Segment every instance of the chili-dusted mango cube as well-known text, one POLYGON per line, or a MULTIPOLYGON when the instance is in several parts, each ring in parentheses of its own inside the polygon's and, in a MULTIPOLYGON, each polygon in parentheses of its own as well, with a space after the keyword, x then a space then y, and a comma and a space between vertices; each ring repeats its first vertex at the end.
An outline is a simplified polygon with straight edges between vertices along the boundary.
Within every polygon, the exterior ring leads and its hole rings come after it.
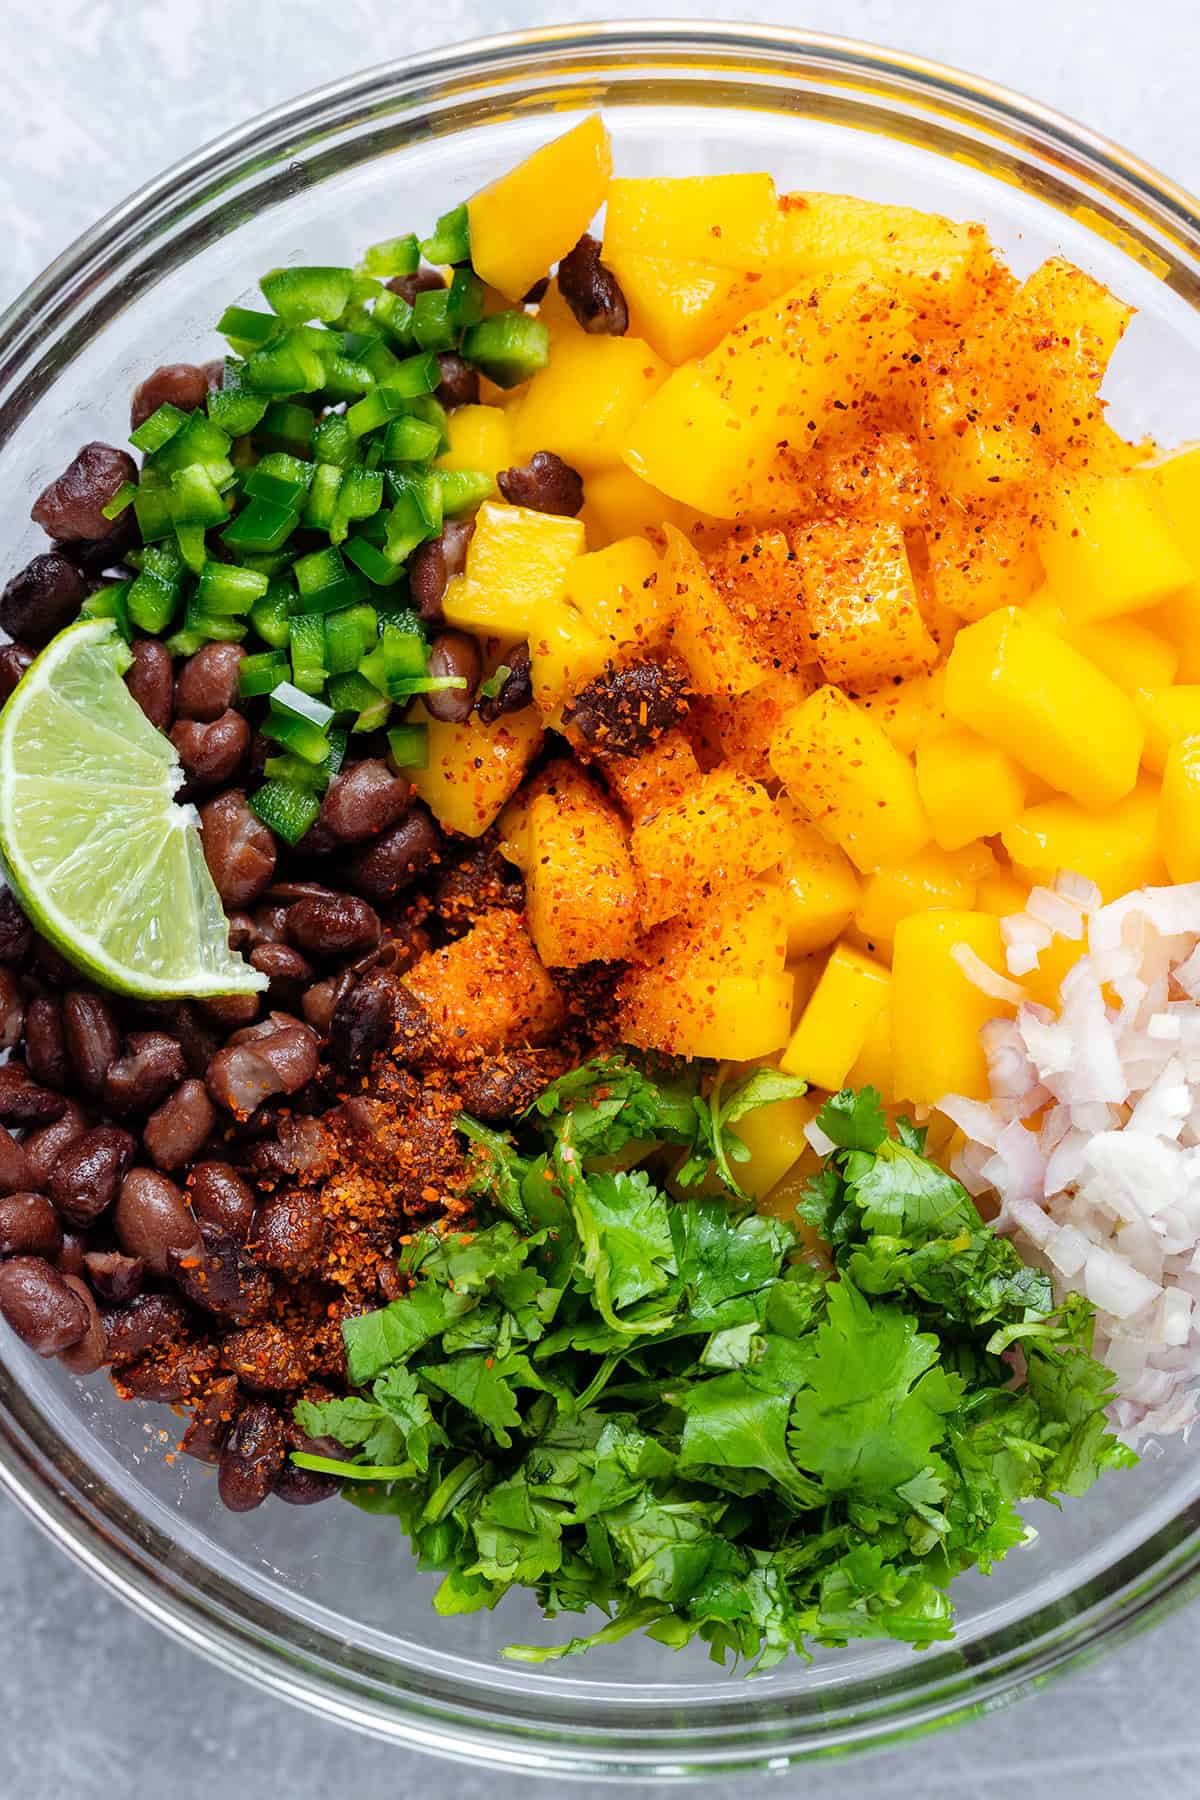
POLYGON ((1185 683, 1200 681, 1200 444, 1190 444, 1157 461, 1143 466, 1139 472, 1168 516, 1173 532, 1191 566, 1192 578, 1164 603, 1154 620, 1181 653, 1176 679, 1185 683))
POLYGON ((806 1094, 774 1101, 745 1115, 731 1129, 750 1151, 750 1159, 732 1164, 735 1177, 744 1191, 759 1200, 764 1199, 810 1148, 804 1131, 820 1105, 816 1096, 806 1094))
POLYGON ((923 537, 929 561, 929 578, 939 602, 965 622, 973 622, 1002 607, 1019 604, 1035 592, 1045 577, 1028 519, 1033 506, 1025 490, 1009 490, 1004 496, 963 506, 954 503, 937 510, 923 537))
POLYGON ((668 376, 669 367, 647 344, 631 336, 590 335, 581 332, 556 344, 548 366, 533 377, 510 414, 514 460, 522 464, 539 450, 552 450, 585 476, 619 463, 630 431, 644 407, 668 376))
POLYGON ((817 521, 792 534, 792 551, 800 562, 809 631, 816 654, 828 680, 846 684, 883 677, 917 676, 937 662, 938 649, 924 622, 901 528, 893 522, 817 521))
POLYGON ((1003 608, 960 631, 947 661, 945 692, 947 709, 955 719, 1003 749, 1020 765, 1087 806, 1098 808, 1113 804, 1134 788, 1145 735, 1131 699, 1060 637, 1015 608, 1003 608))
POLYGON ((526 874, 527 925, 541 960, 550 967, 574 967, 589 961, 624 961, 632 952, 639 930, 639 884, 630 858, 627 829, 617 810, 584 779, 566 791, 538 794, 529 810, 529 859, 526 874))
POLYGON ((541 1042, 553 1035, 562 1022, 563 1003, 518 914, 504 908, 485 913, 464 936, 444 947, 427 952, 406 974, 403 981, 428 1011, 442 1049, 450 1058, 468 1060, 479 1051, 541 1042))
POLYGON ((582 614, 562 599, 539 608, 537 622, 530 629, 528 637, 532 686, 537 708, 546 719, 558 722, 561 706, 603 671, 614 653, 611 641, 594 630, 582 614))
POLYGON ((427 726, 427 766, 406 771, 418 793, 440 824, 469 837, 478 837, 488 829, 518 787, 542 744, 542 723, 533 706, 503 717, 487 726, 474 717, 461 725, 433 719, 418 700, 408 712, 409 721, 427 726))
POLYGON ((676 366, 711 349, 748 309, 761 301, 760 287, 735 270, 710 264, 615 251, 606 243, 603 258, 618 280, 628 307, 630 332, 644 340, 667 362, 676 366))
POLYGON ((578 520, 495 502, 485 502, 478 511, 463 576, 450 584, 442 601, 446 624, 513 642, 527 637, 536 626, 541 612, 561 599, 570 563, 584 550, 584 529, 578 520))
POLYGON ((944 909, 972 910, 975 904, 977 885, 966 858, 929 844, 908 861, 887 866, 866 877, 855 914, 856 930, 882 955, 889 953, 899 921, 917 911, 944 909))
POLYGON ((715 589, 695 548, 672 526, 665 527, 666 551, 661 572, 672 648, 685 662, 697 693, 728 696, 746 693, 766 680, 769 669, 755 660, 752 645, 741 621, 715 589))
POLYGON ((1180 684, 1153 690, 1147 689, 1139 690, 1134 697, 1137 712, 1145 731, 1145 743, 1142 760, 1147 768, 1158 774, 1163 774, 1171 745, 1181 739, 1200 734, 1200 684, 1180 684))
POLYGON ((889 989, 889 971, 851 947, 839 945, 834 951, 780 1059, 780 1068, 829 1091, 839 1091, 861 1053, 877 1015, 886 1006, 889 989))
POLYGON ((948 729, 944 700, 944 667, 939 667, 928 673, 897 682, 892 680, 855 684, 855 699, 865 713, 881 727, 893 744, 906 756, 911 756, 919 743, 948 729))
POLYGON ((454 409, 447 414, 446 427, 450 447, 437 458, 437 467, 449 470, 481 470, 494 478, 498 472, 511 466, 513 460, 509 419, 505 411, 496 406, 466 405, 454 409))
POLYGON ((779 863, 788 838, 769 793, 757 783, 729 770, 717 769, 701 776, 686 796, 642 818, 631 835, 631 853, 644 888, 643 917, 648 927, 683 911, 697 911, 715 889, 742 882, 779 863))
POLYGON ((887 862, 900 861, 915 854, 930 838, 929 824, 920 803, 913 766, 892 744, 880 727, 838 688, 825 686, 786 716, 772 742, 771 765, 789 792, 831 841, 838 843, 860 870, 867 872, 887 862))
POLYGON ((1133 791, 1108 809, 1090 809, 1062 796, 1029 807, 1002 832, 1002 843, 1017 872, 1032 884, 1050 885, 1060 871, 1072 871, 1095 881, 1107 902, 1132 889, 1160 881, 1163 872, 1158 843, 1158 784, 1143 776, 1133 791))
POLYGON ((1152 607, 1188 585, 1194 572, 1170 526, 1165 510, 1147 483, 1134 473, 1100 476, 1077 475, 1055 483, 1045 499, 1036 541, 1048 581, 1071 621, 1086 622, 1152 607))
POLYGON ((1024 808, 1027 783, 1021 768, 998 746, 961 727, 924 739, 916 748, 917 788, 939 847, 951 852, 976 840, 1001 832, 1024 808))
POLYGON ((667 610, 660 573, 660 560, 653 546, 642 536, 627 537, 577 558, 568 570, 564 599, 586 618, 592 629, 615 645, 650 649, 662 635, 667 610))
POLYGON ((748 693, 729 697, 709 697, 693 702, 690 718, 691 726, 698 728, 713 757, 755 780, 768 781, 774 778, 769 759, 771 739, 786 713, 806 699, 820 683, 820 674, 815 664, 796 673, 771 675, 748 693))
POLYGON ((979 1032, 990 1018, 1012 1014, 1012 1005, 989 996, 971 981, 953 953, 961 944, 997 974, 1007 974, 1000 922, 995 916, 968 909, 915 913, 897 924, 893 952, 891 1003, 894 1089, 897 1099, 930 1106, 951 1092, 982 1100, 989 1097, 987 1066, 979 1032))
POLYGON ((603 772, 627 815, 634 824, 651 813, 677 802, 692 790, 701 777, 701 771, 690 742, 678 729, 663 734, 651 747, 637 755, 606 757, 603 772))
POLYGON ((703 523, 702 516, 660 492, 624 465, 590 474, 586 483, 584 508, 580 516, 586 526, 588 543, 594 548, 601 548, 617 539, 636 534, 648 534, 657 545, 662 543, 664 525, 669 524, 690 535, 703 523))
POLYGON ((776 805, 789 833, 789 842, 779 869, 787 909, 788 958, 804 957, 835 942, 845 929, 858 906, 860 891, 858 876, 849 858, 805 817, 789 796, 781 796, 776 805))
POLYGON ((778 209, 774 183, 767 173, 749 173, 675 178, 617 178, 609 184, 604 239, 606 255, 618 261, 627 254, 709 264, 742 272, 765 268, 774 256, 778 209))
POLYGON ((1117 298, 1108 288, 1068 261, 1057 257, 1048 259, 1022 283, 1005 317, 1004 330, 1014 376, 1023 377, 1038 399, 1039 443, 1075 450, 1087 434, 1086 422, 1095 411, 1095 397, 1109 362, 1133 314, 1133 308, 1117 298))
POLYGON ((1159 844, 1171 881, 1179 884, 1200 881, 1200 736, 1179 740, 1171 746, 1163 773, 1159 819, 1159 844))
POLYGON ((675 370, 635 420, 624 459, 644 479, 687 504, 719 518, 731 518, 756 503, 794 509, 794 495, 776 472, 781 443, 803 456, 811 445, 807 425, 839 400, 848 407, 876 385, 909 339, 910 316, 883 285, 838 276, 805 283, 741 320, 708 354, 675 370))
POLYGON ((852 196, 805 191, 780 196, 776 259, 794 281, 802 276, 865 267, 909 301, 941 311, 957 310, 969 301, 971 281, 988 258, 988 243, 983 228, 905 207, 882 204, 852 196))
POLYGON ((591 115, 566 133, 539 148, 525 160, 474 195, 468 203, 472 266, 481 279, 518 303, 533 284, 574 247, 605 200, 611 173, 611 143, 599 115, 591 115))

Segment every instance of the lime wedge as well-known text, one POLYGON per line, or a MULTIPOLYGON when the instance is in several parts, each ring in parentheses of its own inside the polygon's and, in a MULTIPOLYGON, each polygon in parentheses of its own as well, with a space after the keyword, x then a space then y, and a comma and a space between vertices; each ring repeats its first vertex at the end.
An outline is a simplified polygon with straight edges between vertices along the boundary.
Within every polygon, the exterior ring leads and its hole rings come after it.
POLYGON ((223 995, 260 990, 267 981, 227 947, 227 922, 204 858, 194 808, 173 801, 183 776, 173 745, 150 724, 121 679, 132 658, 111 620, 84 621, 65 630, 38 656, 0 713, 0 843, 14 891, 36 928, 76 965, 105 987, 147 999, 223 995))

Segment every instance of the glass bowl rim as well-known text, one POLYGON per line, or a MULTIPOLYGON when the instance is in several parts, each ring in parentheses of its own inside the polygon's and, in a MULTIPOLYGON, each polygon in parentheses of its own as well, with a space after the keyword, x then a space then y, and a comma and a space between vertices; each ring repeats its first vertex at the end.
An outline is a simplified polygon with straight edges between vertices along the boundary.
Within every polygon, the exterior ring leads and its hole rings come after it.
MULTIPOLYGON (((337 1683, 346 1672, 290 1655, 257 1620, 238 1619, 212 1595, 168 1584, 150 1557, 105 1529, 16 1418, 0 1404, 0 1487, 76 1562, 144 1617, 218 1666, 326 1717, 415 1748, 508 1770, 617 1780, 712 1778, 754 1768, 776 1770, 809 1758, 880 1746, 992 1709, 1125 1640, 1200 1589, 1200 1534, 1186 1514, 1175 1518, 1176 1537, 1149 1567, 1130 1566, 1131 1581, 1110 1611, 1074 1630, 1070 1620, 1037 1641, 1018 1644, 989 1672, 967 1667, 935 1689, 906 1691, 899 1709, 882 1708, 839 1732, 789 1732, 787 1704, 758 1706, 740 1734, 688 1752, 686 1726, 640 1751, 588 1723, 578 1734, 488 1714, 481 1707, 425 1704, 420 1695, 391 1693, 386 1711, 366 1684, 337 1683)), ((889 95, 981 127, 1006 128, 1042 151, 1066 153, 1077 175, 1079 163, 1171 241, 1200 279, 1200 202, 1178 184, 1101 134, 1000 84, 910 53, 840 36, 781 27, 664 19, 541 27, 474 39, 388 61, 309 90, 216 137, 136 190, 66 248, 0 313, 0 395, 59 318, 76 306, 97 272, 113 273, 156 220, 245 168, 246 159, 354 110, 356 102, 421 83, 435 97, 441 84, 468 77, 488 85, 536 72, 539 59, 558 52, 601 58, 606 66, 635 59, 715 58, 735 77, 766 63, 776 73, 863 90, 873 78, 889 95)))

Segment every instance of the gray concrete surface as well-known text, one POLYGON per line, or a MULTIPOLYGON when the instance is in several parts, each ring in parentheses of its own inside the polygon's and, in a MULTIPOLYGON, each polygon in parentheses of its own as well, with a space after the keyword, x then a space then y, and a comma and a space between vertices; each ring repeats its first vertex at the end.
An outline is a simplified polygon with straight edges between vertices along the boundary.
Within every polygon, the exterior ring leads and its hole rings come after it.
MULTIPOLYGON (((606 15, 601 3, 451 0, 423 9, 379 0, 8 0, 0 11, 0 244, 0 300, 7 298, 92 220, 167 163, 254 112, 366 63, 485 32, 606 15)), ((516 1800, 529 1784, 398 1753, 302 1716, 230 1680, 163 1638, 87 1581, 10 1507, 0 1503, 0 1800, 104 1800, 127 1791, 156 1800, 251 1800, 260 1795, 405 1795, 417 1787, 430 1800, 516 1800)), ((621 2, 621 15, 729 16, 843 32, 940 58, 1023 89, 1117 138, 1194 188, 1200 188, 1200 34, 1188 0, 808 0, 621 2)), ((814 1800, 1007 1800, 1018 1791, 1036 1800, 1181 1800, 1200 1791, 1200 1726, 1195 1701, 1199 1613, 1192 1609, 1040 1695, 968 1728, 860 1763, 792 1772, 774 1789, 814 1800)), ((748 1788, 741 1781, 708 1790, 726 1800, 748 1788)))

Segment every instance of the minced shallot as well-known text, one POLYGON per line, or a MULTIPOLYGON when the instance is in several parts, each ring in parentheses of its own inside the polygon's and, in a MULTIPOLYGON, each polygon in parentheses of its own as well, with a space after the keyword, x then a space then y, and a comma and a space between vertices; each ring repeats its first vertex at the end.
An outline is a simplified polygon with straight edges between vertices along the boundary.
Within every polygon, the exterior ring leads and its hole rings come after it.
POLYGON ((1087 944, 1061 983, 1059 1013, 1020 997, 1020 988, 963 954, 962 971, 993 998, 1019 999, 1015 1018, 994 1018, 982 1032, 993 1098, 986 1102, 950 1095, 938 1107, 966 1139, 952 1159, 953 1170, 975 1196, 994 1195, 999 1203, 996 1229, 1014 1233, 1028 1259, 1050 1272, 1057 1296, 1082 1291, 1096 1308, 1095 1351, 1118 1377, 1111 1414, 1114 1427, 1129 1442, 1188 1428, 1200 1412, 1200 883, 1137 890, 1105 906, 1093 883, 1066 873, 1050 888, 1034 888, 1024 913, 1002 923, 1009 971, 1015 982, 1032 971, 1056 935, 1087 944))

